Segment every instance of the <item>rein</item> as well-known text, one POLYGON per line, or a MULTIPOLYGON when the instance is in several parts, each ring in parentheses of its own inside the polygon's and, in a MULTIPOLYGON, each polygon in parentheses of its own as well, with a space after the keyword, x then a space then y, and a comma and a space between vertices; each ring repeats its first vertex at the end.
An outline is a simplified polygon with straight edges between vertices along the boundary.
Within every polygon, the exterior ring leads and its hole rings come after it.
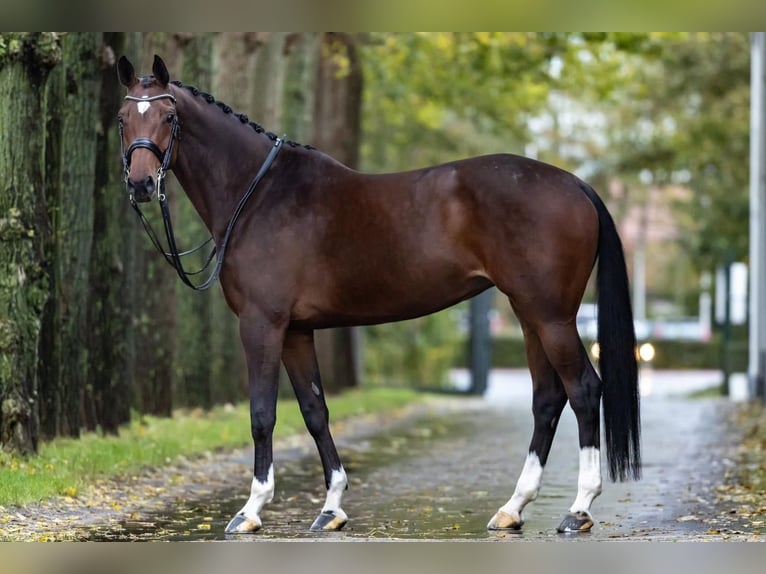
MULTIPOLYGON (((232 234, 235 223, 257 186, 271 166, 282 146, 284 138, 277 138, 274 144, 260 168, 232 213, 220 246, 214 245, 203 266, 197 271, 189 272, 184 269, 181 258, 198 251, 213 240, 212 236, 200 245, 187 251, 179 252, 175 238, 169 206, 164 183, 165 175, 172 157, 174 143, 180 131, 176 112, 171 122, 171 136, 164 154, 155 142, 148 138, 138 138, 129 145, 126 152, 124 148, 123 127, 121 121, 119 127, 122 156, 126 185, 129 172, 132 153, 139 148, 149 149, 161 163, 157 174, 157 190, 168 248, 167 253, 163 248, 160 239, 141 210, 132 193, 129 195, 129 199, 153 245, 175 270, 182 282, 193 290, 202 291, 209 289, 218 278, 223 264, 226 248, 232 234), (189 278, 204 271, 217 254, 216 263, 209 277, 196 286, 189 278)), ((172 94, 167 93, 145 98, 126 96, 125 99, 140 102, 149 102, 160 99, 171 99, 175 108, 176 100, 172 94)))

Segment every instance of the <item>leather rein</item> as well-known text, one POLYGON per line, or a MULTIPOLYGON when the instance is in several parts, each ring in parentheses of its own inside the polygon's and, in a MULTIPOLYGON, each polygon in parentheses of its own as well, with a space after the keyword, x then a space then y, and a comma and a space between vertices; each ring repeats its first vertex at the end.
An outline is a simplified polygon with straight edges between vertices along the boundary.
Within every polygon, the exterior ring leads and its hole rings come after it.
POLYGON ((154 96, 146 97, 125 96, 125 99, 138 102, 150 102, 162 99, 170 99, 173 103, 174 111, 171 123, 171 133, 167 147, 163 152, 157 144, 149 138, 141 137, 134 140, 125 151, 124 144, 124 129, 122 121, 119 122, 119 130, 121 150, 126 186, 128 182, 132 154, 137 149, 146 149, 153 153, 161 163, 157 173, 157 190, 163 221, 168 250, 164 249, 158 236, 141 210, 132 193, 129 193, 129 201, 136 212, 152 244, 175 270, 182 282, 193 290, 202 291, 209 289, 219 277, 227 245, 232 234, 236 221, 261 180, 268 171, 281 148, 284 138, 277 138, 273 146, 233 212, 220 245, 214 245, 203 266, 197 271, 189 272, 184 269, 181 258, 198 251, 213 240, 212 236, 200 245, 187 251, 179 252, 175 237, 164 181, 172 157, 175 141, 179 139, 180 129, 175 108, 176 97, 168 92, 154 96), (196 285, 191 281, 190 277, 202 273, 210 264, 216 254, 216 264, 208 278, 196 285))

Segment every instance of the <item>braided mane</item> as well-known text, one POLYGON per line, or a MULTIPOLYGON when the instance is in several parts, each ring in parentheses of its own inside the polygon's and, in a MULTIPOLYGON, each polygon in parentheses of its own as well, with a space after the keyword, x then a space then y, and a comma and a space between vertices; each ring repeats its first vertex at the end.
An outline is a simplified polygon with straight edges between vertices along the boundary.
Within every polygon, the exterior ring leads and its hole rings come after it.
MULTIPOLYGON (((268 131, 256 122, 250 121, 247 115, 242 113, 237 113, 229 106, 221 101, 217 101, 211 94, 204 92, 193 86, 185 85, 179 81, 172 81, 171 83, 179 88, 183 88, 191 92, 193 96, 203 98, 207 103, 216 105, 224 114, 233 114, 241 123, 249 125, 256 133, 263 134, 273 141, 277 140, 278 136, 272 132, 268 131)), ((312 146, 305 144, 301 144, 291 140, 286 140, 283 142, 291 147, 302 147, 310 150, 317 149, 312 146)))

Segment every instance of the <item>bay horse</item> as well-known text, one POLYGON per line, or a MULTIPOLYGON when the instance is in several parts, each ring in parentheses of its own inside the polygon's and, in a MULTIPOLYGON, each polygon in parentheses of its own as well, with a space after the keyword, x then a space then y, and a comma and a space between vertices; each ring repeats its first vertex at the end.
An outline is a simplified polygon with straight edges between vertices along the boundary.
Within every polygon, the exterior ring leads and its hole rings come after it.
POLYGON ((139 77, 124 55, 118 62, 118 78, 128 91, 118 117, 130 201, 146 202, 162 191, 164 171, 171 168, 219 248, 220 280, 226 302, 239 319, 241 339, 247 359, 254 468, 248 501, 226 526, 226 533, 254 532, 262 528, 261 510, 272 499, 275 487, 272 451, 280 360, 284 363, 308 430, 315 441, 324 471, 326 501, 310 530, 340 530, 348 521, 340 503, 349 482, 327 425, 329 419, 314 347, 314 330, 397 321, 433 313, 495 286, 506 295, 524 330, 526 355, 533 383, 533 431, 528 453, 512 496, 488 521, 489 530, 520 529, 524 507, 536 498, 561 412, 568 401, 576 416, 579 436, 579 473, 576 498, 557 529, 562 532, 585 532, 594 525, 590 507, 601 491, 600 414, 602 400, 608 468, 611 480, 638 479, 641 471, 638 381, 634 328, 624 254, 612 217, 595 191, 575 175, 538 161, 510 154, 487 155, 400 173, 366 174, 351 169, 312 147, 283 141, 205 93, 171 80, 164 61, 155 55, 151 74, 139 77), (576 328, 575 316, 597 259, 598 323, 600 346, 600 377, 590 362, 576 328))

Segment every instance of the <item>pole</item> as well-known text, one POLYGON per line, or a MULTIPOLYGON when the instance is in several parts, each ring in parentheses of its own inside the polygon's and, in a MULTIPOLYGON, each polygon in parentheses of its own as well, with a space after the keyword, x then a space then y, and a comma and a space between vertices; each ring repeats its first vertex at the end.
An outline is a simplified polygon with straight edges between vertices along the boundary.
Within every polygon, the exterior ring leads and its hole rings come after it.
POLYGON ((492 305, 492 289, 481 293, 470 300, 470 359, 471 383, 468 393, 483 395, 487 388, 491 359, 491 341, 489 317, 492 305))
POLYGON ((729 395, 730 371, 730 360, 729 360, 731 336, 731 271, 731 259, 727 256, 724 267, 724 279, 723 283, 725 304, 724 309, 724 315, 722 327, 721 352, 721 361, 722 381, 720 389, 721 395, 725 397, 729 395))
POLYGON ((749 343, 748 377, 751 396, 765 398, 764 388, 766 361, 766 160, 766 121, 764 117, 766 102, 766 32, 754 32, 751 37, 751 105, 750 154, 750 229, 749 242, 750 284, 749 343))

